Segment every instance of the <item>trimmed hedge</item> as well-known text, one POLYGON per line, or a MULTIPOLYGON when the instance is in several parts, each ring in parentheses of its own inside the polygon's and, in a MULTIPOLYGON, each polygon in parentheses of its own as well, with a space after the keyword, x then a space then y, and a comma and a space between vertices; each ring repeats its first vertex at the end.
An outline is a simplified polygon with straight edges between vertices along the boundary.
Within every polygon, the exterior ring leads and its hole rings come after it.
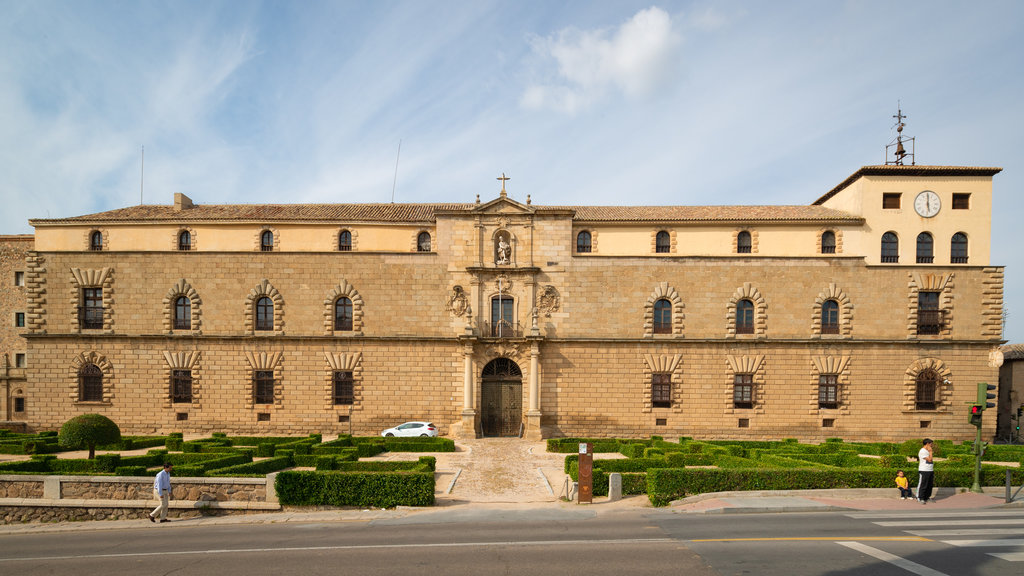
POLYGON ((436 437, 428 437, 424 438, 416 437, 389 437, 384 439, 384 447, 387 451, 396 452, 455 452, 455 442, 451 439, 436 437))
POLYGON ((279 500, 282 505, 328 506, 352 506, 388 508, 399 506, 430 506, 434 504, 434 474, 421 465, 416 471, 409 470, 390 472, 358 472, 286 471, 277 475, 275 485, 279 500))
POLYGON ((292 457, 289 455, 287 456, 276 457, 258 461, 215 469, 208 472, 206 476, 261 476, 293 466, 292 457))

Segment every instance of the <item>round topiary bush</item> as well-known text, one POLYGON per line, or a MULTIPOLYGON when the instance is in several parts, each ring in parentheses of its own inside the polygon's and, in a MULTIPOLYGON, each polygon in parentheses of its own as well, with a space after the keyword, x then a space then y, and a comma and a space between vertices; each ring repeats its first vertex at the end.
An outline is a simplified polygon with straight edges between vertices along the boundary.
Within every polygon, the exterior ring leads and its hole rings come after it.
POLYGON ((88 458, 93 459, 95 455, 95 447, 99 445, 112 444, 120 441, 121 437, 120 430, 116 423, 104 416, 97 414, 85 414, 74 417, 63 424, 58 435, 58 445, 63 448, 70 449, 79 449, 88 448, 89 452, 88 458))

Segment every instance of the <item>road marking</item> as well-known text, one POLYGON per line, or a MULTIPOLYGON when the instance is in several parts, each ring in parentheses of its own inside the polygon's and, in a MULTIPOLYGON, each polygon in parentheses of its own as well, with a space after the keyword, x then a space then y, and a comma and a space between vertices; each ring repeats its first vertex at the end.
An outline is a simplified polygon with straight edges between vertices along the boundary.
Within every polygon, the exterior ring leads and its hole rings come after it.
MULTIPOLYGON (((774 541, 837 541, 850 540, 851 536, 843 536, 841 537, 775 537, 753 538, 732 538, 710 539, 698 539, 688 540, 691 542, 752 542, 763 541, 767 542, 774 541)), ((912 542, 931 541, 931 539, 913 536, 881 536, 877 537, 852 537, 859 541, 895 541, 912 542)))
POLYGON ((1024 528, 991 527, 993 528, 949 529, 951 530, 910 530, 904 531, 911 534, 928 537, 947 536, 963 536, 993 534, 1006 535, 1024 535, 1024 528))
POLYGON ((914 514, 909 511, 901 512, 892 512, 850 513, 845 515, 850 518, 863 519, 904 518, 910 516, 917 518, 943 517, 945 516, 968 517, 993 517, 1008 516, 1021 518, 1024 517, 1024 512, 1018 511, 964 511, 962 512, 953 510, 947 511, 940 511, 919 513, 923 511, 919 509, 914 514))
POLYGON ((989 555, 1013 562, 1024 561, 1024 552, 1016 552, 1012 553, 989 553, 989 555))
POLYGON ((365 550, 382 549, 463 548, 477 547, 500 546, 516 547, 569 545, 576 546, 585 546, 626 545, 670 543, 679 544, 678 540, 670 538, 647 538, 641 539, 575 540, 513 541, 446 543, 406 544, 353 545, 298 547, 192 550, 157 552, 93 554, 58 556, 0 558, 0 562, 53 560, 68 560, 112 558, 149 557, 163 556, 192 555, 243 554, 266 552, 323 551, 365 550))
POLYGON ((949 576, 943 573, 903 558, 878 549, 867 546, 858 542, 848 541, 840 541, 839 544, 886 562, 920 576, 949 576))
POLYGON ((996 539, 980 540, 943 540, 942 543, 960 547, 982 547, 1005 546, 1024 546, 1024 539, 996 539))
POLYGON ((958 520, 927 520, 880 522, 874 522, 877 526, 894 527, 913 527, 917 526, 922 527, 949 526, 972 526, 991 525, 995 526, 1024 525, 1024 518, 1014 519, 1006 519, 994 518, 996 519, 958 520))

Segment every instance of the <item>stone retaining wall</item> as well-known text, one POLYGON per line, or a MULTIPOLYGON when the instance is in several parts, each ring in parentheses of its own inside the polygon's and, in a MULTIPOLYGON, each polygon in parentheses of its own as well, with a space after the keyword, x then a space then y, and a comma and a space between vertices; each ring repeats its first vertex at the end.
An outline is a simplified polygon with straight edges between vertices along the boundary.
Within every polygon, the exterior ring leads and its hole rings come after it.
POLYGON ((42 481, 6 480, 0 477, 0 498, 43 498, 44 485, 42 481))

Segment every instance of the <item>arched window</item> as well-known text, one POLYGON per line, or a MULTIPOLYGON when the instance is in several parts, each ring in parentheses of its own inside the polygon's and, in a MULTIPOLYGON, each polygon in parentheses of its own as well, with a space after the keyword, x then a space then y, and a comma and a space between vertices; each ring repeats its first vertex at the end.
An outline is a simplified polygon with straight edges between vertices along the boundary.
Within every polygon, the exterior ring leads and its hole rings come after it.
POLYGON ((338 251, 352 251, 352 241, 351 232, 347 230, 343 230, 339 233, 338 240, 338 251))
POLYGON ((336 300, 334 310, 334 331, 353 331, 353 308, 352 301, 346 297, 341 297, 336 300))
POLYGON ((659 299, 654 304, 653 310, 654 316, 653 332, 656 334, 672 334, 672 309, 671 302, 666 299, 659 299))
POLYGON ((274 247, 274 235, 272 231, 268 230, 264 230, 261 234, 260 239, 260 250, 266 252, 273 251, 274 247))
POLYGON ((191 250, 191 236, 189 231, 185 230, 179 233, 178 240, 178 249, 181 251, 187 251, 191 250))
POLYGON ((915 404, 917 410, 935 410, 938 404, 936 396, 938 385, 938 374, 932 370, 926 370, 918 374, 916 381, 915 404))
POLYGON ((917 254, 916 263, 933 263, 933 240, 932 235, 926 232, 922 232, 917 237, 917 254))
POLYGON ((671 245, 670 236, 668 232, 664 231, 659 231, 656 236, 656 253, 669 253, 671 245))
POLYGON ((591 241, 591 235, 589 231, 582 231, 577 234, 576 253, 590 253, 592 244, 591 241))
POLYGON ((952 236, 951 243, 951 263, 968 263, 968 240, 966 234, 959 232, 952 236))
POLYGON ((899 259, 899 255, 898 238, 894 232, 887 232, 882 236, 881 245, 881 262, 886 263, 898 263, 899 259))
POLYGON ((836 251, 836 237, 834 232, 830 231, 826 231, 822 233, 821 240, 821 254, 834 254, 836 251))
POLYGON ((837 300, 827 300, 822 303, 821 312, 821 334, 839 334, 839 306, 837 300))
POLYGON ((737 253, 752 253, 752 241, 750 232, 745 230, 739 232, 737 236, 737 253))
POLYGON ((256 320, 255 325, 255 330, 262 331, 266 331, 273 330, 274 320, 274 307, 273 302, 269 297, 263 296, 257 301, 255 309, 256 320))
POLYGON ((429 233, 425 232, 420 232, 417 238, 417 252, 431 252, 431 238, 429 233))
POLYGON ((748 299, 741 299, 736 304, 736 334, 754 334, 754 302, 748 299))
POLYGON ((175 301, 174 309, 173 328, 186 330, 191 328, 191 300, 186 296, 179 296, 175 301))
POLYGON ((78 372, 79 384, 79 389, 78 400, 84 402, 99 402, 103 400, 103 374, 99 367, 90 363, 82 366, 78 372))
POLYGON ((102 232, 98 231, 93 231, 90 235, 90 250, 95 251, 101 251, 103 248, 103 237, 102 232))

